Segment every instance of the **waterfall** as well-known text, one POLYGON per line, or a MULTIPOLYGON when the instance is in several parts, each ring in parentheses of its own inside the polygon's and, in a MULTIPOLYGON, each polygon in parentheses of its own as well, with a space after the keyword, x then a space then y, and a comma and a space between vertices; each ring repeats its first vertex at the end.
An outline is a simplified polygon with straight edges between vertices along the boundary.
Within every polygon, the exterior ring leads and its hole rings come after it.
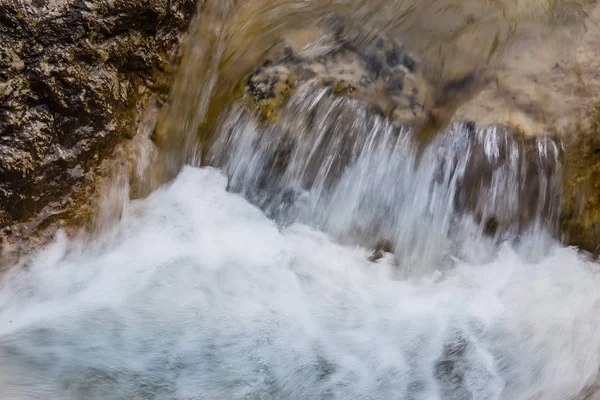
MULTIPOLYGON (((312 400, 493 400, 577 399, 596 382, 600 360, 600 271, 596 262, 557 240, 562 198, 563 146, 558 138, 521 136, 501 125, 480 126, 470 121, 450 123, 428 140, 421 140, 413 127, 395 122, 363 99, 340 95, 318 79, 301 82, 273 120, 269 122, 238 100, 239 85, 280 35, 320 18, 342 12, 375 32, 397 33, 401 21, 431 16, 430 28, 444 35, 440 17, 421 2, 372 1, 228 1, 203 3, 189 36, 170 102, 165 106, 155 129, 144 137, 134 182, 143 196, 128 198, 130 179, 115 180, 119 190, 106 192, 121 203, 105 206, 112 219, 99 220, 100 231, 88 238, 69 237, 60 231, 53 242, 22 259, 0 276, 0 395, 1 399, 312 400)), ((403 32, 417 45, 424 29, 403 32)), ((477 13, 489 13, 487 2, 477 13)), ((498 42, 499 34, 484 37, 498 42)))

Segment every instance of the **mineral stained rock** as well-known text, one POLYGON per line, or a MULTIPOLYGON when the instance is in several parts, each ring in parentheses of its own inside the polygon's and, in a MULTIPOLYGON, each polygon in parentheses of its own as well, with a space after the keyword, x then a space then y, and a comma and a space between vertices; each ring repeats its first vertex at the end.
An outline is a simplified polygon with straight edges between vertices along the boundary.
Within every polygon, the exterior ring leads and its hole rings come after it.
POLYGON ((340 18, 333 17, 307 28, 289 32, 266 55, 264 64, 252 72, 242 84, 243 102, 258 112, 265 120, 274 122, 279 112, 300 84, 309 81, 317 81, 320 85, 331 87, 335 94, 357 99, 367 103, 372 111, 385 117, 395 125, 410 126, 421 138, 426 139, 446 125, 455 107, 470 97, 489 78, 484 71, 476 69, 468 70, 450 80, 441 81, 425 75, 423 62, 395 37, 382 32, 375 34, 352 25, 340 18))
POLYGON ((196 9, 196 0, 1 0, 0 5, 0 141, 0 230, 40 214, 41 210, 52 205, 51 213, 60 214, 68 204, 86 196, 86 183, 94 169, 116 144, 134 136, 139 119, 151 101, 161 101, 166 97, 171 66, 184 31, 196 9))
MULTIPOLYGON (((598 71, 600 31, 590 26, 600 15, 600 6, 593 6, 589 29, 583 29, 572 22, 558 28, 556 35, 538 36, 526 33, 507 51, 503 60, 484 72, 474 71, 450 82, 431 82, 423 71, 425 65, 399 42, 384 35, 375 36, 359 31, 351 34, 334 25, 297 33, 286 38, 268 54, 265 64, 251 73, 243 85, 245 102, 266 120, 273 122, 290 96, 302 82, 313 80, 332 87, 334 93, 362 100, 394 123, 441 132, 449 122, 474 121, 476 127, 497 126, 508 128, 510 141, 522 143, 526 163, 539 163, 538 157, 528 149, 538 148, 537 138, 544 137, 557 148, 565 167, 548 169, 547 176, 527 176, 528 180, 555 179, 558 173, 562 176, 562 198, 556 201, 561 209, 560 236, 564 242, 596 254, 600 253, 600 121, 600 81, 598 71)), ((540 195, 533 192, 537 185, 529 185, 532 191, 521 202, 523 208, 522 215, 532 214, 530 209, 540 195)), ((487 169, 475 168, 476 179, 485 181, 487 169)), ((467 197, 472 204, 479 191, 471 191, 467 197)))
POLYGON ((422 75, 420 62, 399 42, 386 36, 371 36, 359 29, 354 31, 335 20, 315 27, 290 33, 268 53, 264 65, 250 74, 244 84, 245 101, 259 110, 260 114, 268 120, 274 121, 278 113, 299 83, 314 80, 331 87, 335 93, 366 101, 376 111, 389 117, 392 121, 408 125, 421 126, 428 121, 430 112, 433 106, 433 89, 422 75))

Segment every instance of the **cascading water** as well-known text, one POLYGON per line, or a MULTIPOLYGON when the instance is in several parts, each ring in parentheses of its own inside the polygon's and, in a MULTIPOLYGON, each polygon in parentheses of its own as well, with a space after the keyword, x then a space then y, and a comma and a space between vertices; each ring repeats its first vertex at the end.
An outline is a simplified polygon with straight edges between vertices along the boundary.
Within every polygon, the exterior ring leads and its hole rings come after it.
MULTIPOLYGON (((333 95, 331 89, 309 82, 299 87, 273 124, 265 125, 243 107, 222 108, 206 159, 211 166, 188 165, 169 183, 153 191, 147 198, 126 202, 120 220, 90 240, 69 239, 63 235, 0 278, 0 394, 3 399, 194 399, 212 400, 359 399, 575 399, 596 380, 600 361, 600 278, 598 265, 554 239, 561 207, 562 147, 554 139, 517 139, 501 127, 476 128, 471 124, 456 123, 427 143, 416 142, 410 129, 391 124, 360 101, 333 95)), ((189 147, 211 100, 195 98, 201 118, 176 129, 177 140, 189 147)), ((212 80, 201 83, 212 96, 219 75, 210 70, 212 80)), ((166 169, 178 170, 174 161, 166 169)))
MULTIPOLYGON (((310 82, 293 96, 280 119, 282 123, 260 130, 250 115, 238 109, 226 120, 210 157, 229 173, 229 189, 240 192, 263 208, 270 217, 281 223, 300 221, 321 229, 345 244, 360 244, 372 247, 385 242, 392 243, 401 270, 410 274, 429 272, 440 267, 439 263, 468 238, 481 242, 487 221, 502 222, 506 226, 532 228, 537 242, 548 232, 552 232, 559 213, 561 178, 561 144, 546 138, 520 143, 501 127, 479 129, 463 124, 456 124, 423 150, 413 142, 410 129, 392 127, 384 118, 372 114, 361 101, 332 96, 330 88, 320 89, 310 82), (471 222, 474 213, 482 223, 476 224, 471 222)), ((497 239, 514 238, 518 232, 513 230, 497 232, 497 239)), ((537 248, 529 255, 541 254, 548 249, 537 248)))

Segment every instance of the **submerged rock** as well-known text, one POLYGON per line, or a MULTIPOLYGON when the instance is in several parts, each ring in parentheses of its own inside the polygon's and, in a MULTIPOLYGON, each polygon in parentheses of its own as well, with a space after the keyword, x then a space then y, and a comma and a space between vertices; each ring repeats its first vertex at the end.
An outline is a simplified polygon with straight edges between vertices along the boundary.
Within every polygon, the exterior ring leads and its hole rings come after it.
POLYGON ((467 157, 464 172, 459 181, 456 196, 456 209, 469 211, 487 235, 496 235, 505 232, 520 233, 537 223, 556 234, 561 210, 562 183, 564 150, 559 139, 551 137, 541 138, 521 136, 505 126, 490 126, 483 129, 477 129, 473 125, 469 127, 469 149, 463 153, 457 153, 456 157, 467 157))
MULTIPOLYGON (((418 59, 396 40, 383 34, 371 35, 361 30, 355 30, 337 20, 311 30, 296 31, 288 35, 267 54, 263 65, 251 73, 243 83, 243 102, 273 128, 264 129, 265 136, 281 135, 282 139, 274 138, 268 165, 265 169, 273 182, 293 168, 290 154, 297 153, 299 131, 313 135, 313 142, 322 143, 319 155, 333 137, 337 137, 343 149, 353 148, 358 125, 381 115, 397 129, 396 135, 400 134, 400 127, 411 127, 418 141, 429 140, 435 134, 448 135, 453 131, 464 131, 465 149, 446 149, 455 153, 453 157, 466 159, 464 175, 459 181, 454 202, 457 210, 472 214, 485 232, 494 235, 509 231, 513 233, 523 231, 542 218, 554 229, 560 208, 560 176, 562 172, 562 146, 554 136, 546 140, 525 136, 501 124, 481 124, 477 121, 445 127, 458 104, 469 99, 486 80, 485 73, 476 71, 446 82, 434 82, 426 76, 418 59), (327 115, 317 116, 316 104, 327 104, 327 115), (310 92, 331 97, 332 101, 321 101, 321 97, 311 97, 310 92), (336 97, 358 99, 358 103, 332 100, 336 97), (360 104, 366 105, 368 117, 362 115, 360 104), (467 129, 455 128, 464 125, 467 129)), ((340 153, 328 154, 333 160, 325 183, 332 184, 332 176, 338 176, 357 154, 340 149, 340 153)), ((303 173, 304 185, 311 186, 319 166, 310 165, 303 173)))
POLYGON ((129 0, 16 0, 0 3, 0 34, 3 39, 0 45, 0 229, 35 216, 49 204, 52 211, 43 213, 47 216, 71 210, 70 203, 90 200, 85 181, 90 179, 93 170, 110 152, 116 144, 135 135, 140 117, 152 98, 159 100, 166 98, 171 65, 185 29, 196 8, 196 0, 151 1, 129 0))

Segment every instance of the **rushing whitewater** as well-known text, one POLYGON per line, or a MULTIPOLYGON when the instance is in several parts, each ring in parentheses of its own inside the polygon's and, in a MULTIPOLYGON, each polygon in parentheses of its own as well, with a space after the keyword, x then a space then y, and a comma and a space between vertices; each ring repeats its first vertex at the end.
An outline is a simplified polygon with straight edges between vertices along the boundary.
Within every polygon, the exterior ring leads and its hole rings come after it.
POLYGON ((93 240, 70 240, 62 236, 19 268, 6 272, 0 283, 0 390, 3 399, 196 399, 208 400, 285 399, 571 399, 595 382, 600 362, 600 300, 598 267, 572 249, 562 247, 552 237, 559 208, 561 144, 549 139, 533 140, 529 148, 499 127, 481 129, 458 123, 430 143, 417 144, 408 129, 393 126, 355 100, 339 98, 310 84, 298 90, 274 126, 261 127, 254 117, 237 107, 225 114, 208 158, 219 168, 186 166, 172 183, 124 206, 120 220, 93 240), (485 230, 488 218, 499 222, 495 232, 485 230))
POLYGON ((145 200, 128 203, 120 223, 94 243, 76 243, 60 237, 22 270, 13 270, 3 278, 0 296, 0 388, 3 399, 511 399, 568 399, 594 380, 600 360, 600 282, 596 265, 583 260, 574 250, 554 245, 543 260, 534 264, 524 262, 513 248, 505 244, 491 262, 479 265, 457 261, 453 270, 418 279, 397 280, 391 255, 370 263, 367 248, 338 245, 325 234, 298 223, 281 230, 259 210, 240 196, 226 191, 227 179, 215 169, 186 167, 172 184, 156 191, 145 200))
MULTIPOLYGON (((156 128, 137 136, 141 155, 122 154, 123 170, 137 157, 137 182, 123 175, 107 193, 93 235, 73 239, 60 232, 52 243, 0 274, 0 398, 10 400, 50 399, 149 400, 577 400, 597 384, 600 364, 600 267, 576 249, 562 246, 557 238, 562 199, 563 149, 558 139, 519 137, 500 126, 477 127, 476 122, 456 122, 440 133, 426 137, 389 120, 371 104, 341 95, 317 79, 298 84, 272 122, 261 119, 235 99, 239 84, 284 32, 341 11, 360 26, 404 37, 438 54, 428 67, 444 67, 442 54, 458 51, 444 41, 428 47, 426 38, 434 32, 451 38, 438 2, 337 0, 234 1, 202 1, 170 100, 156 128), (398 30, 411 18, 425 22, 420 26, 398 30)), ((462 46, 488 63, 516 30, 508 19, 476 34, 478 46, 462 46)), ((476 15, 521 13, 523 8, 544 8, 547 2, 512 3, 469 2, 468 28, 476 15)))
POLYGON ((1 278, 0 296, 0 391, 5 399, 345 399, 573 399, 595 381, 600 361, 600 281, 597 265, 552 239, 560 188, 561 144, 548 139, 534 140, 528 148, 500 128, 479 129, 459 123, 429 144, 417 145, 408 129, 394 127, 356 100, 337 98, 311 84, 299 90, 274 126, 262 128, 248 112, 235 108, 225 115, 209 157, 220 169, 186 166, 172 183, 125 205, 120 221, 93 240, 70 240, 62 236, 19 268, 14 268, 1 278), (508 228, 486 233, 486 220, 509 221, 508 228))

